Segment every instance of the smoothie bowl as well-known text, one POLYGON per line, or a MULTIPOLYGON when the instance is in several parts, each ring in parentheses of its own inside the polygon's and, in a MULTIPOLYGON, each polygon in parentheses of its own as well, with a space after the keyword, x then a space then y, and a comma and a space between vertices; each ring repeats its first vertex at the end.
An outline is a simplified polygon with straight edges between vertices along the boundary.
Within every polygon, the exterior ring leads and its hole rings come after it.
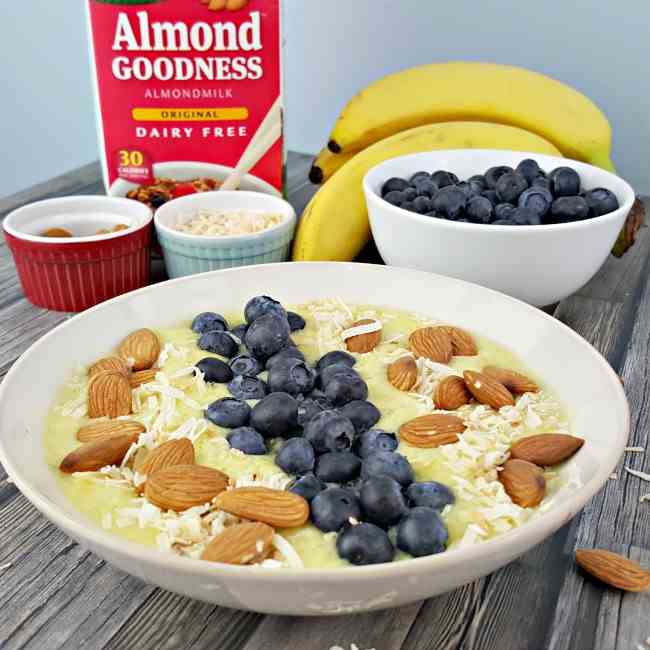
POLYGON ((348 264, 283 264, 206 274, 136 292, 83 314, 42 339, 10 371, 1 389, 0 414, 3 424, 0 452, 6 469, 30 500, 67 533, 126 571, 171 590, 227 606, 287 614, 335 614, 394 606, 446 591, 504 565, 568 521, 603 484, 623 451, 628 431, 628 409, 618 378, 590 346, 561 324, 523 304, 472 284, 412 271, 348 264), (54 369, 37 395, 25 390, 45 354, 54 369), (557 360, 572 358, 570 368, 557 360))

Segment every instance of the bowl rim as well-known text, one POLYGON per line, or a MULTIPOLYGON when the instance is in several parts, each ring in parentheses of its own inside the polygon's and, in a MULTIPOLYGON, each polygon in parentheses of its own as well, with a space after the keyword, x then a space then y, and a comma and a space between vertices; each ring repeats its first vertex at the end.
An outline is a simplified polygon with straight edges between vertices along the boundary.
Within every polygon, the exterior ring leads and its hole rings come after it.
MULTIPOLYGON (((153 218, 156 229, 162 232, 168 237, 194 244, 204 242, 209 247, 221 244, 225 246, 242 242, 255 242, 271 236, 279 231, 289 229, 295 225, 297 218, 294 208, 289 202, 279 196, 275 196, 254 191, 227 190, 223 191, 216 190, 212 192, 199 193, 177 198, 168 202, 155 211, 153 218), (172 208, 181 208, 186 202, 188 206, 200 199, 207 200, 220 193, 231 197, 235 196, 245 198, 254 197, 257 201, 261 196, 263 200, 278 206, 278 212, 282 213, 283 218, 281 222, 271 227, 255 233, 246 233, 238 235, 221 236, 217 235, 200 235, 178 231, 161 222, 161 210, 164 216, 167 207, 172 208)), ((233 208, 234 211, 242 208, 233 208)))
MULTIPOLYGON (((617 220, 623 212, 628 213, 631 209, 636 198, 635 191, 627 181, 616 174, 593 165, 572 159, 532 152, 522 152, 510 150, 488 149, 450 149, 426 151, 399 156, 383 161, 373 167, 364 175, 363 186, 367 202, 376 201, 378 206, 387 209, 401 218, 406 218, 418 223, 433 224, 437 227, 469 232, 479 230, 486 232, 528 233, 533 232, 560 232, 588 228, 590 224, 600 223, 617 220), (481 224, 460 222, 430 217, 409 211, 386 202, 374 188, 381 171, 396 161, 421 158, 432 155, 472 156, 477 153, 493 155, 496 159, 504 154, 518 154, 524 158, 542 159, 546 162, 560 166, 594 170, 605 179, 614 179, 616 183, 622 183, 625 199, 617 210, 599 216, 566 223, 514 226, 498 224, 481 224)), ((605 187, 604 183, 596 187, 605 187)))
MULTIPOLYGON (((300 267, 320 265, 325 273, 331 265, 347 267, 350 277, 358 267, 370 267, 376 272, 397 272, 411 274, 413 280, 433 276, 458 285, 471 285, 519 307, 547 321, 586 348, 609 379, 613 393, 623 406, 622 435, 608 462, 602 462, 593 477, 552 509, 535 519, 485 542, 429 556, 373 565, 330 568, 293 568, 271 569, 259 566, 237 566, 177 556, 112 535, 92 522, 85 525, 71 517, 63 507, 51 501, 35 487, 23 479, 5 453, 4 440, 0 436, 0 460, 8 475, 28 500, 53 523, 66 532, 70 530, 76 539, 89 539, 95 548, 108 549, 113 555, 118 554, 147 565, 154 564, 160 569, 171 567, 192 575, 208 577, 221 575, 254 582, 261 579, 271 582, 299 582, 305 580, 314 580, 330 583, 347 582, 351 579, 368 580, 403 577, 417 569, 431 571, 438 567, 451 568, 504 549, 504 541, 518 540, 518 546, 529 546, 537 541, 538 531, 550 527, 555 530, 572 519, 604 485, 619 461, 629 436, 631 418, 627 399, 619 378, 607 361, 593 346, 567 325, 533 306, 494 290, 446 276, 410 269, 369 264, 332 262, 290 262, 299 273, 300 267)), ((34 354, 62 329, 109 304, 125 301, 172 283, 191 283, 196 276, 203 279, 212 275, 239 273, 242 269, 238 267, 208 272, 195 276, 187 276, 148 286, 111 299, 80 313, 61 323, 32 344, 14 363, 0 385, 0 405, 4 400, 7 386, 18 372, 25 358, 34 354)), ((256 267, 262 274, 272 267, 288 264, 284 262, 244 267, 248 270, 256 267)))
MULTIPOLYGON (((3 220, 3 230, 14 238, 35 243, 49 245, 62 245, 71 246, 96 242, 108 241, 130 235, 144 228, 149 227, 153 219, 153 211, 146 205, 127 198, 98 195, 72 195, 41 200, 29 203, 13 210, 3 220), (107 211, 114 207, 115 214, 119 213, 119 206, 135 211, 141 211, 143 215, 130 219, 139 219, 137 223, 125 229, 100 235, 94 235, 75 237, 48 237, 26 233, 18 229, 13 222, 25 214, 37 208, 50 206, 54 208, 68 204, 81 204, 90 204, 97 203, 100 208, 103 203, 107 211)), ((51 217, 55 214, 53 209, 51 217)))

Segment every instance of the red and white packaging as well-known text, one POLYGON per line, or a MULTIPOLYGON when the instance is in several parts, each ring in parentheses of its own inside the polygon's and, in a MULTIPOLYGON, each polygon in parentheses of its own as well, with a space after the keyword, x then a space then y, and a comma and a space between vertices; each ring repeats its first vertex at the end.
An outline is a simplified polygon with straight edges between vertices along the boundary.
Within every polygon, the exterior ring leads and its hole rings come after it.
MULTIPOLYGON (((212 189, 213 181, 220 183, 237 163, 269 111, 282 97, 280 0, 86 0, 92 62, 94 66, 99 138, 105 184, 109 194, 134 198, 158 207, 149 195, 137 192, 164 179, 163 188, 181 194, 193 185, 197 191, 212 189)), ((281 136, 253 168, 242 183, 242 188, 282 192, 284 149, 281 136)))

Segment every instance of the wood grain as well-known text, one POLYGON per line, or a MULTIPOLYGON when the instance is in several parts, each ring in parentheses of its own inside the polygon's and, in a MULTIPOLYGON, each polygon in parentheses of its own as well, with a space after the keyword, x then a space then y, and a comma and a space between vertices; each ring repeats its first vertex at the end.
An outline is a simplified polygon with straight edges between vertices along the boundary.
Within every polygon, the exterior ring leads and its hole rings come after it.
MULTIPOLYGON (((12 564, 0 572, 0 648, 11 650, 26 648, 143 648, 218 648, 222 650, 329 650, 333 647, 384 650, 492 649, 505 650, 635 650, 650 634, 650 594, 620 595, 587 579, 574 568, 573 553, 576 546, 601 546, 625 553, 650 567, 650 505, 637 503, 639 495, 650 487, 618 468, 618 481, 610 481, 571 524, 504 569, 445 595, 395 610, 334 618, 269 617, 215 607, 151 587, 107 565, 68 538, 33 509, 0 469, 0 565, 12 564)), ((647 282, 650 241, 647 228, 642 230, 632 251, 620 260, 610 259, 590 284, 558 306, 555 315, 595 345, 623 375, 632 408, 633 431, 631 444, 647 447, 650 413, 649 379, 650 349, 650 289, 647 282)), ((0 245, 0 376, 28 346, 68 316, 32 307, 22 296, 9 251, 3 241, 0 245)), ((97 163, 0 201, 0 217, 21 204, 42 198, 76 193, 91 194, 103 192, 97 163)), ((317 188, 306 180, 312 157, 290 153, 287 172, 290 199, 299 213, 317 188)), ((650 456, 627 454, 624 464, 650 472, 650 456)), ((372 243, 359 258, 364 261, 380 261, 372 243)), ((156 279, 165 277, 158 264, 156 279)))

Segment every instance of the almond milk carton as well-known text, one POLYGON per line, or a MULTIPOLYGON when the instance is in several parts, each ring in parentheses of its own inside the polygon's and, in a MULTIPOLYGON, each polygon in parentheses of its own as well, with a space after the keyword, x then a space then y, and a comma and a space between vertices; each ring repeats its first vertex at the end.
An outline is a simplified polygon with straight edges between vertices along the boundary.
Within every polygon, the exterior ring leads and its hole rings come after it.
POLYGON ((101 157, 105 184, 109 194, 133 198, 156 208, 172 198, 193 192, 215 190, 244 156, 251 156, 249 144, 257 132, 267 131, 263 151, 254 157, 260 159, 242 180, 241 189, 278 193, 282 191, 283 167, 281 56, 281 31, 280 0, 87 0, 87 14, 93 63, 101 157))

